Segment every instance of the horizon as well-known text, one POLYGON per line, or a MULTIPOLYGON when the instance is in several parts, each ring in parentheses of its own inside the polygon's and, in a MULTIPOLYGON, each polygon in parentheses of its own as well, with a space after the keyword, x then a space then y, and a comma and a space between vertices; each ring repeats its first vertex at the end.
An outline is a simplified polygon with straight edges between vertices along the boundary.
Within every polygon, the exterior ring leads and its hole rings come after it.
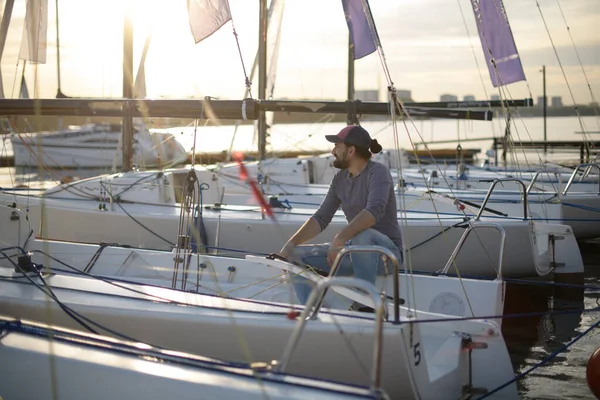
MULTIPOLYGON (((490 81, 469 0, 460 0, 452 5, 443 0, 408 0, 401 4, 372 0, 370 4, 392 80, 397 90, 410 90, 414 101, 439 101, 441 94, 455 94, 459 99, 472 94, 477 100, 487 100, 499 92, 490 81)), ((565 106, 597 102, 595 90, 600 89, 600 35, 593 34, 600 21, 600 6, 593 0, 539 5, 542 15, 533 4, 505 0, 504 4, 527 80, 504 86, 505 98, 521 99, 542 97, 542 65, 546 65, 547 97, 561 96, 565 106), (548 26, 551 42, 544 24, 548 26)), ((211 96, 223 99, 241 99, 245 91, 244 76, 230 21, 208 38, 195 45, 189 29, 184 1, 131 0, 135 9, 134 32, 134 77, 137 70, 146 35, 153 25, 153 34, 146 62, 147 98, 182 98, 211 96)), ((348 31, 340 1, 300 1, 287 0, 283 17, 274 98, 346 100, 348 31)), ((85 1, 63 0, 59 3, 62 93, 76 97, 122 97, 123 6, 119 0, 108 0, 100 4, 85 1), (95 18, 81 18, 91 13, 95 18)), ((49 3, 47 64, 27 65, 25 74, 31 97, 54 98, 57 88, 55 7, 49 3)), ((25 11, 25 0, 16 0, 2 60, 2 75, 6 98, 17 97, 22 61, 17 64, 25 11)), ((258 2, 229 0, 246 72, 251 69, 257 47, 258 2)), ((355 61, 355 90, 378 90, 380 99, 385 98, 387 84, 379 57, 375 53, 355 61)), ((258 94, 256 77, 251 88, 254 97, 258 94)))

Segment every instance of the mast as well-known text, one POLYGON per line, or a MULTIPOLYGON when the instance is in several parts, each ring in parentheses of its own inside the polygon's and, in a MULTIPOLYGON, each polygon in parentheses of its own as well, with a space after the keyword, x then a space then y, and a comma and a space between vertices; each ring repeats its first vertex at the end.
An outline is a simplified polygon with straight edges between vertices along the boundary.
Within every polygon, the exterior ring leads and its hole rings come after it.
MULTIPOLYGON (((0 58, 1 60, 6 41, 7 33, 10 21, 14 3, 14 0, 6 0, 4 10, 0 27, 0 58)), ((0 72, 0 98, 5 98, 4 94, 3 85, 1 77, 1 69, 0 72)))
MULTIPOLYGON (((260 4, 259 19, 259 58, 258 75, 259 79, 258 86, 258 96, 259 100, 266 100, 267 69, 267 4, 267 0, 259 0, 260 4)), ((265 111, 261 110, 259 114, 257 126, 258 132, 258 150, 259 160, 263 160, 266 155, 266 148, 267 128, 265 111)))
MULTIPOLYGON (((354 51, 351 37, 349 34, 348 51, 348 65, 347 88, 347 101, 354 101, 354 95, 355 91, 354 86, 354 51)), ((350 124, 353 122, 349 118, 347 122, 350 124)))
POLYGON ((58 0, 55 0, 55 9, 56 31, 56 40, 57 62, 57 91, 56 98, 66 98, 67 96, 61 92, 61 74, 60 51, 60 46, 59 23, 59 7, 58 0))
MULTIPOLYGON (((543 134, 544 142, 548 141, 547 140, 547 107, 546 86, 546 71, 545 64, 542 68, 543 84, 543 134)), ((544 146, 544 154, 548 153, 547 152, 547 148, 548 147, 544 146)))
MULTIPOLYGON (((132 6, 128 2, 125 7, 124 14, 123 57, 123 99, 129 99, 133 98, 133 36, 132 13, 132 6)), ((122 126, 123 150, 122 169, 126 172, 132 170, 133 152, 133 118, 129 115, 123 115, 122 126)), ((131 103, 126 103, 125 107, 129 107, 131 103)))

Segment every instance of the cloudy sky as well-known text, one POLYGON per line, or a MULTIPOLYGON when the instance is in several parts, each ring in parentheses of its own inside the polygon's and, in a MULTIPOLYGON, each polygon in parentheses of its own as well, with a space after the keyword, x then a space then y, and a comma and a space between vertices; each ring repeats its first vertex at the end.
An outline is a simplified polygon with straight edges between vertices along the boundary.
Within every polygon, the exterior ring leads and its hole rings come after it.
MULTIPOLYGON (((470 94, 481 100, 497 93, 490 81, 469 0, 371 0, 370 4, 384 50, 386 64, 396 88, 411 90, 415 101, 436 101, 443 92, 462 96, 470 94)), ((243 60, 242 64, 230 22, 214 35, 199 44, 194 44, 187 20, 185 0, 128 0, 134 8, 135 50, 134 63, 136 70, 147 32, 152 28, 153 36, 146 63, 147 96, 172 98, 212 96, 220 98, 238 99, 244 95, 244 66, 249 72, 256 52, 258 37, 258 0, 229 0, 243 60)), ((547 96, 563 96, 563 104, 587 104, 600 95, 600 0, 503 0, 527 79, 508 86, 510 96, 516 99, 542 95, 542 65, 546 65, 547 96)), ((340 0, 286 0, 281 32, 281 41, 275 89, 275 98, 345 99, 346 93, 347 50, 348 34, 340 0)), ((59 0, 62 91, 69 96, 100 97, 120 97, 122 92, 122 62, 123 0, 59 0)), ((16 97, 22 65, 18 60, 25 10, 25 0, 16 0, 1 65, 5 97, 16 97)), ((30 94, 36 93, 37 97, 54 97, 57 87, 55 1, 49 0, 49 19, 47 64, 27 65, 26 74, 30 94)), ((386 85, 381 58, 373 54, 356 62, 356 89, 379 89, 383 95, 386 85)), ((258 93, 256 80, 252 89, 254 97, 258 93)))

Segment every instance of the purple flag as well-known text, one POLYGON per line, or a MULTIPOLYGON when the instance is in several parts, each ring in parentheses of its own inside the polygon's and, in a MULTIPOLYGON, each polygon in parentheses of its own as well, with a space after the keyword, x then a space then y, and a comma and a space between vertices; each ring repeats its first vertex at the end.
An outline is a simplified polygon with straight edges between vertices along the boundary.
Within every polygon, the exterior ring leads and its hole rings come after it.
POLYGON ((342 3, 350 35, 351 42, 354 48, 354 59, 359 59, 367 55, 372 53, 377 49, 378 39, 374 24, 369 9, 367 0, 364 0, 366 8, 363 8, 363 0, 343 0, 342 3))
POLYGON ((526 79, 516 47, 502 0, 471 0, 481 42, 493 85, 497 87, 526 79))

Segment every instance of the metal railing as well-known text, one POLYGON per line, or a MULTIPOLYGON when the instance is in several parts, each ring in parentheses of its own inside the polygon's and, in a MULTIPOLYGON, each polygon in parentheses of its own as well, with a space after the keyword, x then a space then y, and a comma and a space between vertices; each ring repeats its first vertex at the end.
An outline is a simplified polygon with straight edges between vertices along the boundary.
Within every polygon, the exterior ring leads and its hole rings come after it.
POLYGON ((493 182, 490 186, 478 213, 475 218, 475 222, 479 220, 486 207, 486 205, 495 187, 499 183, 504 182, 508 182, 513 181, 522 186, 523 190, 523 220, 528 220, 527 211, 527 189, 524 183, 520 179, 514 178, 505 178, 499 179, 497 178, 492 180, 480 180, 477 182, 493 182))
POLYGON ((371 296, 376 310, 373 363, 370 380, 370 386, 371 390, 378 390, 381 384, 381 367, 383 335, 383 315, 387 309, 380 293, 374 285, 362 279, 346 277, 328 277, 318 282, 316 286, 312 291, 308 299, 304 309, 280 360, 276 365, 277 372, 284 372, 296 348, 302 333, 309 319, 309 315, 314 307, 314 316, 318 313, 322 296, 330 286, 339 286, 361 290, 371 296))
MULTIPOLYGON (((354 252, 371 252, 380 253, 391 261, 393 265, 393 283, 394 287, 393 290, 394 318, 394 322, 399 323, 399 317, 400 302, 399 291, 399 263, 394 253, 390 250, 381 246, 350 246, 342 248, 338 254, 332 265, 329 273, 329 277, 333 277, 337 271, 341 263, 342 258, 347 255, 354 252)), ((316 305, 317 312, 322 305, 327 290, 326 288, 320 297, 316 305)))
POLYGON ((499 256, 498 261, 497 278, 500 279, 502 278, 502 274, 503 256, 505 246, 506 238, 506 233, 504 229, 500 224, 494 223, 481 222, 477 222, 477 223, 470 225, 464 232, 446 264, 443 269, 438 272, 441 274, 447 274, 450 266, 454 264, 456 258, 461 249, 470 233, 477 228, 493 228, 498 230, 501 235, 499 256))
POLYGON ((598 194, 600 194, 600 165, 596 164, 589 164, 585 163, 583 164, 579 164, 575 169, 571 175, 565 188, 562 194, 562 195, 566 195, 575 178, 575 177, 580 169, 586 167, 588 170, 581 176, 580 181, 581 182, 584 177, 588 174, 590 169, 594 168, 598 169, 599 174, 598 185, 598 194))

